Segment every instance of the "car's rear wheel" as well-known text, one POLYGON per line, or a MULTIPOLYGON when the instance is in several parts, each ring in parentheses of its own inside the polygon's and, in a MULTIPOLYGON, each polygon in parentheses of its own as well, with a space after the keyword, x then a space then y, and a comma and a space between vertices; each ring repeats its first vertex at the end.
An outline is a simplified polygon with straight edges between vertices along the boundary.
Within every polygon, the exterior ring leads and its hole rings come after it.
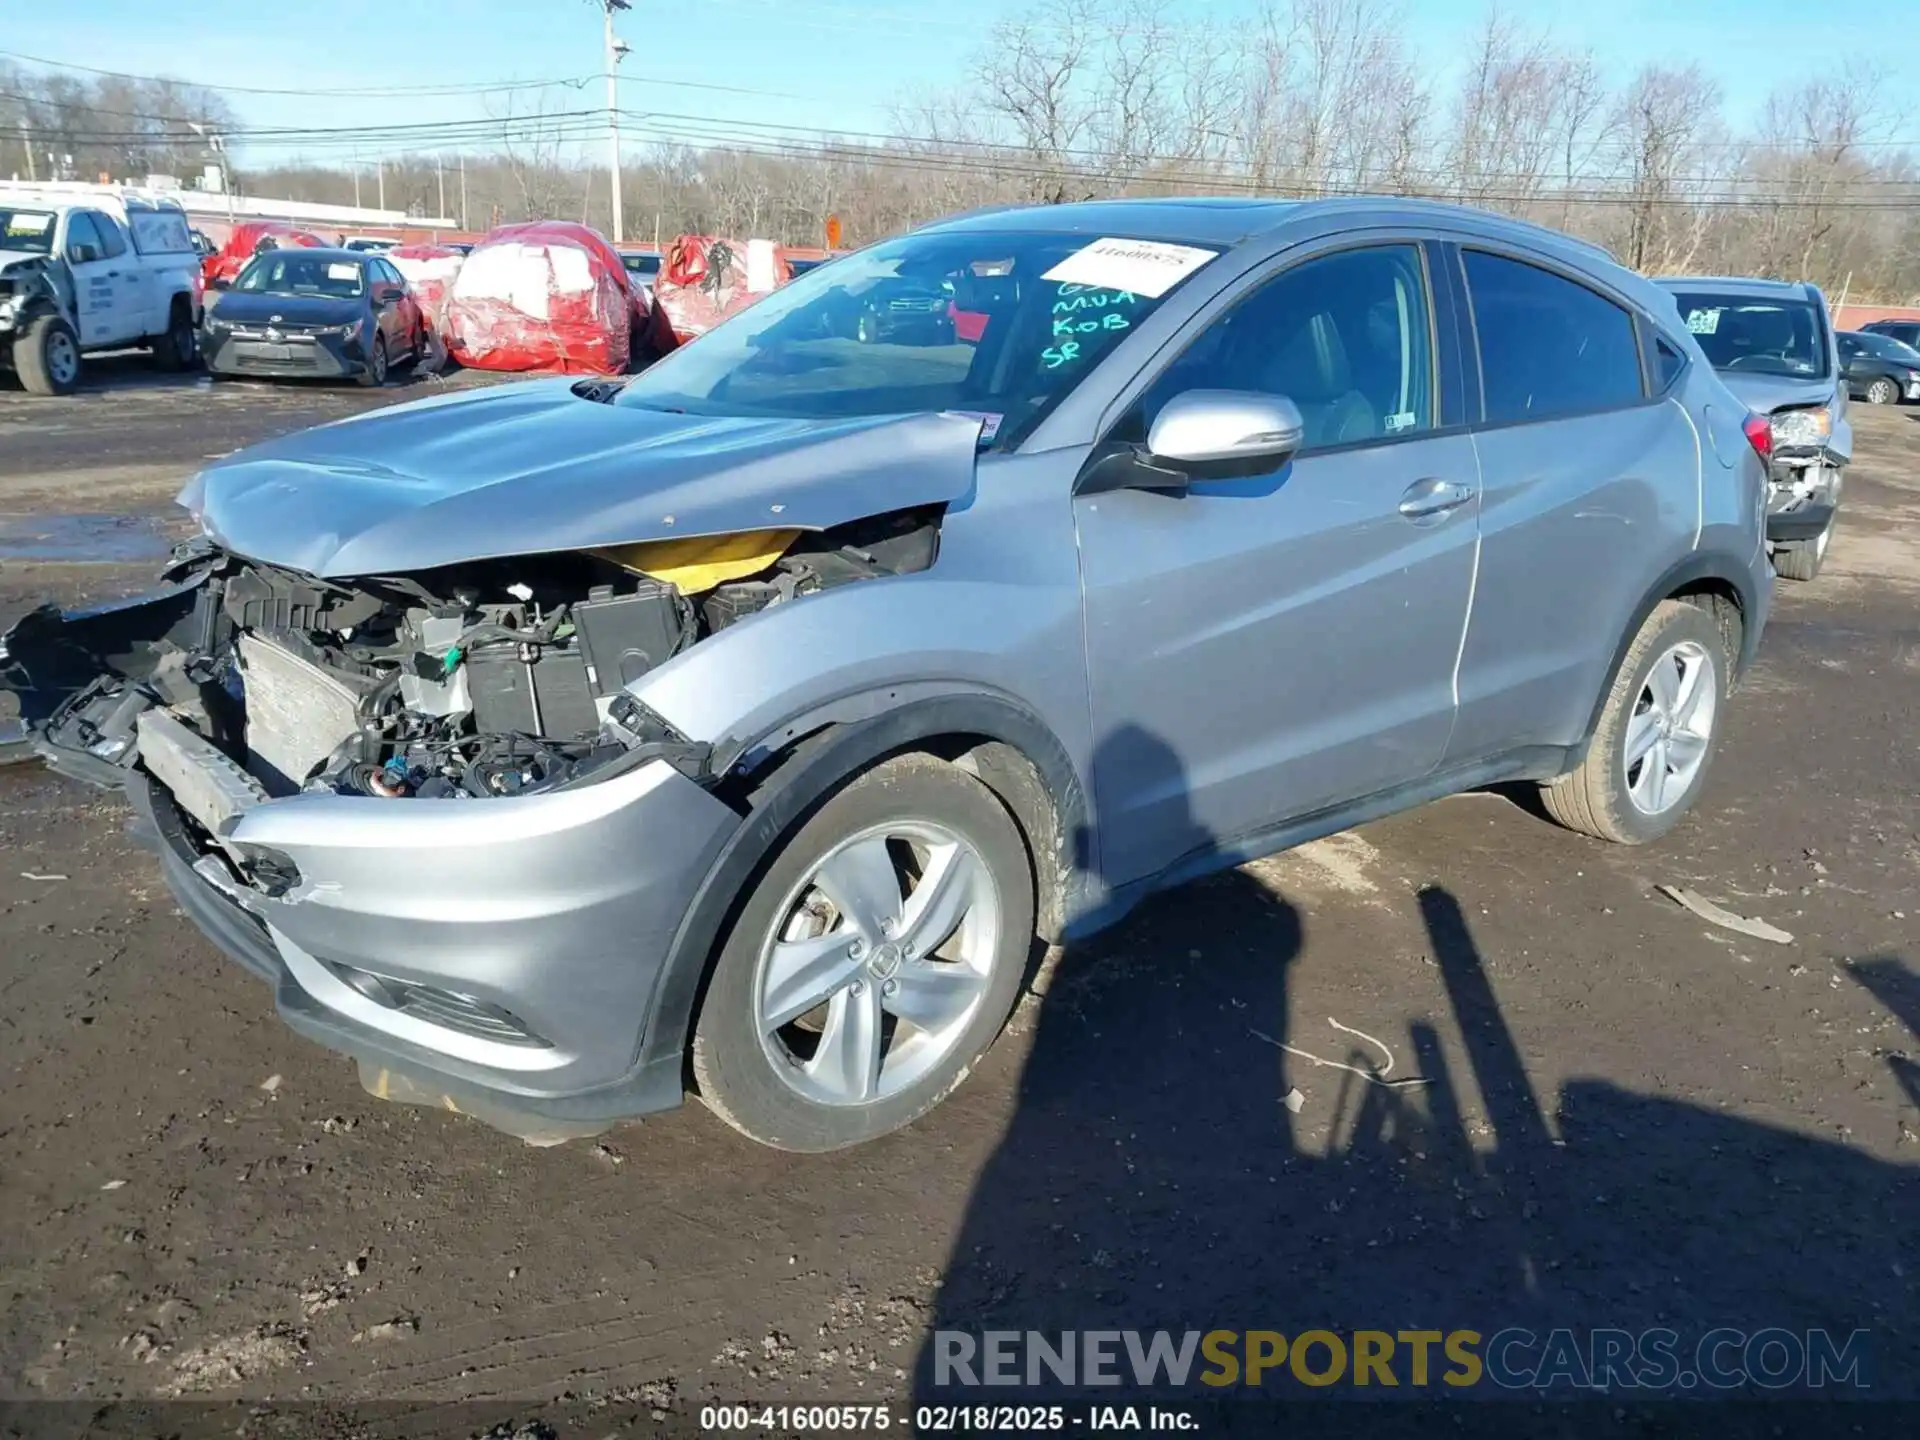
POLYGON ((1726 637, 1712 613, 1696 605, 1671 599, 1656 606, 1627 650, 1581 766, 1541 790, 1547 813, 1566 827, 1621 844, 1645 844, 1669 832, 1693 805, 1703 787, 1718 740, 1730 664, 1726 637))
POLYGON ((935 757, 915 754, 889 760, 845 786, 793 832, 743 903, 720 953, 696 1022, 692 1061, 698 1095, 723 1119, 759 1142, 792 1151, 825 1152, 873 1139, 912 1122, 950 1093, 996 1036, 1017 996, 1033 940, 1034 888, 1025 844, 1007 809, 979 779, 935 757))
POLYGON ((1818 535, 1810 539, 1780 543, 1774 546, 1770 556, 1775 573, 1783 578, 1801 582, 1813 581, 1820 572, 1837 523, 1837 513, 1818 535))
POLYGON ((1866 388, 1865 397, 1869 402, 1878 405, 1889 405, 1897 403, 1901 397, 1900 387, 1889 378, 1881 377, 1871 382, 1866 388))
POLYGON ((152 350, 152 357, 156 368, 166 372, 175 372, 187 369, 196 359, 197 345, 189 301, 184 297, 177 297, 171 306, 166 331, 155 339, 152 350))

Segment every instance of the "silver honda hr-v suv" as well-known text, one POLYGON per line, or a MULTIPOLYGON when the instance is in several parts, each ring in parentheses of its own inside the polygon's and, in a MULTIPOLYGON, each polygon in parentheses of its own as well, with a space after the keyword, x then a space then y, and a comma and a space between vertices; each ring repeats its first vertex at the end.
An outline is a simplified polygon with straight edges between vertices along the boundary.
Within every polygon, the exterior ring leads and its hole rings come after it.
POLYGON ((1582 242, 1476 211, 1396 200, 1211 200, 1090 203, 955 217, 820 267, 631 380, 545 380, 449 395, 328 425, 221 459, 182 492, 201 527, 153 596, 88 614, 38 610, 11 632, 0 662, 41 752, 59 771, 126 788, 180 904, 224 951, 268 982, 293 1029, 353 1057, 376 1094, 454 1107, 535 1141, 587 1134, 695 1094, 752 1138, 801 1151, 851 1145, 913 1121, 954 1087, 1001 1028, 1041 939, 1083 937, 1160 888, 1472 786, 1532 780, 1559 821, 1617 843, 1657 839, 1695 802, 1771 602, 1763 532, 1766 430, 1723 388, 1666 296, 1582 242), (949 312, 940 336, 850 337, 837 316, 936 296, 949 312))

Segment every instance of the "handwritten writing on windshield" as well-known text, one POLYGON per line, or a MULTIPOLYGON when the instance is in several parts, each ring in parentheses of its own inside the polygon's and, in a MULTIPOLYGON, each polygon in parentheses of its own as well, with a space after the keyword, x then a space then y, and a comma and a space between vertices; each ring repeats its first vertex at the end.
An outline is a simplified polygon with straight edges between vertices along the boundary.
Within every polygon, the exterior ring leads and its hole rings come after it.
POLYGON ((1053 305, 1051 336, 1056 343, 1043 351, 1043 364, 1050 370, 1077 363, 1088 357, 1079 337, 1128 330, 1133 322, 1125 309, 1138 304, 1138 296, 1131 292, 1077 284, 1062 284, 1053 305))

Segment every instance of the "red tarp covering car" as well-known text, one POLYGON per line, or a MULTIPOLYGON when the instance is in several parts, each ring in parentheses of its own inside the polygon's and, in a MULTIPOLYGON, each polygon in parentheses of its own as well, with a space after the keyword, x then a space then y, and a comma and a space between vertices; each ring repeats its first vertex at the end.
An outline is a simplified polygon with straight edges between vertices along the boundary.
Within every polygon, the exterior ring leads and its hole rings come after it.
MULTIPOLYGON (((445 310, 449 354, 463 365, 487 370, 625 374, 632 359, 634 327, 647 313, 631 290, 620 258, 603 237, 586 226, 564 221, 543 221, 497 227, 469 253, 453 282, 445 310)), ((642 359, 653 358, 642 345, 642 359)))
POLYGON ((716 237, 684 235, 675 239, 667 250, 653 288, 654 305, 665 315, 677 340, 685 343, 792 279, 791 265, 772 241, 743 242, 716 237))
POLYGON ((235 225, 222 247, 204 259, 202 273, 204 283, 210 286, 217 281, 231 282, 269 239, 277 246, 326 247, 332 243, 317 235, 282 222, 268 221, 249 221, 235 225))
POLYGON ((446 311, 452 285, 463 265, 465 257, 462 253, 449 247, 427 243, 413 243, 399 246, 385 252, 385 257, 405 278, 431 328, 444 346, 447 338, 446 311))

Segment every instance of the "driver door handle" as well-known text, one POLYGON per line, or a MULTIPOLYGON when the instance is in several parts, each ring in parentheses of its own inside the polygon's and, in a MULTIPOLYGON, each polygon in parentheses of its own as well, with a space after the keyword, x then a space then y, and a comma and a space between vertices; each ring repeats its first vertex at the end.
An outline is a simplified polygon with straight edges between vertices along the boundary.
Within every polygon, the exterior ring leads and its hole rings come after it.
POLYGON ((1472 499, 1475 493, 1473 486, 1429 476, 1415 482, 1407 488, 1398 507, 1399 513, 1405 518, 1417 524, 1435 522, 1472 499))

